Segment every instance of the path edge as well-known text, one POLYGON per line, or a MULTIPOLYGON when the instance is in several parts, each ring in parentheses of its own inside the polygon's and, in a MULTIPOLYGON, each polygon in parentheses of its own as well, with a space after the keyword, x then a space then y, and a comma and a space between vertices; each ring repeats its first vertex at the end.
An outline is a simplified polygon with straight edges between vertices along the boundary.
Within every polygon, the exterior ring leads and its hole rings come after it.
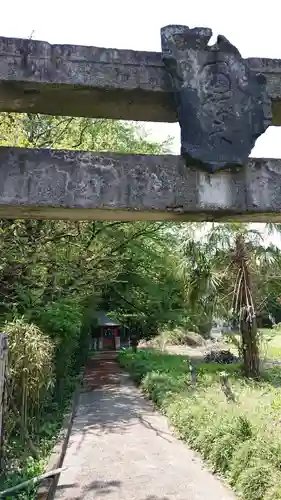
MULTIPOLYGON (((70 408, 64 417, 57 441, 50 455, 46 468, 44 472, 48 472, 57 468, 61 468, 64 460, 72 428, 78 405, 83 379, 83 369, 79 374, 75 387, 70 408)), ((59 480, 61 474, 59 474, 50 478, 43 480, 37 491, 36 500, 53 500, 59 480)))

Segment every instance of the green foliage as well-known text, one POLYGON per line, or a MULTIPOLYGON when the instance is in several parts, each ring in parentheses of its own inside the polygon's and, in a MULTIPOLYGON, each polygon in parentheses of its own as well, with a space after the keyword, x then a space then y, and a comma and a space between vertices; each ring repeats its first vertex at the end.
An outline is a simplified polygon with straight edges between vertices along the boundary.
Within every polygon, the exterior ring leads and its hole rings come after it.
POLYGON ((237 484, 237 490, 242 493, 245 500, 263 500, 265 492, 271 485, 274 479, 274 473, 270 463, 263 461, 257 461, 257 463, 253 466, 248 467, 242 471, 238 479, 237 484))
POLYGON ((0 232, 2 227, 1 251, 4 257, 0 271, 0 293, 4 300, 0 306, 0 315, 13 317, 14 311, 32 317, 45 309, 46 304, 71 297, 75 294, 76 302, 80 303, 90 295, 94 297, 94 308, 98 307, 100 303, 103 308, 114 310, 119 319, 128 326, 137 325, 142 335, 147 337, 154 336, 162 326, 172 326, 182 321, 185 315, 185 300, 182 283, 174 274, 176 260, 170 257, 172 241, 168 236, 169 225, 150 222, 140 222, 130 223, 114 222, 110 223, 102 222, 24 221, 0 221, 0 232))
POLYGON ((240 365, 227 365, 223 368, 228 374, 230 382, 237 399, 236 403, 227 402, 220 386, 220 377, 221 365, 197 363, 197 384, 195 389, 191 387, 186 357, 157 353, 147 350, 133 354, 129 350, 119 353, 119 363, 132 374, 141 387, 167 416, 180 438, 186 441, 210 463, 214 471, 224 476, 244 500, 271 500, 280 498, 280 473, 281 441, 275 416, 280 398, 280 388, 271 387, 272 380, 276 380, 276 368, 268 370, 267 377, 259 382, 250 382, 243 379, 240 365))
MULTIPOLYGON (((12 386, 13 397, 17 410, 16 414, 13 407, 9 403, 9 411, 5 423, 5 458, 9 468, 0 478, 1 490, 18 484, 43 472, 47 458, 58 434, 65 410, 73 393, 75 379, 71 372, 72 365, 66 357, 70 352, 67 346, 64 353, 60 335, 64 336, 64 345, 68 346, 67 329, 73 337, 75 332, 80 331, 81 316, 63 300, 62 303, 52 304, 44 311, 44 315, 39 313, 41 328, 22 319, 16 319, 12 322, 5 325, 5 330, 8 334, 10 375, 12 386), (19 425, 18 416, 39 453, 39 458, 35 459, 30 455, 31 451, 25 435, 19 425), (63 380, 63 391, 54 394, 53 385, 59 386, 63 380)), ((24 500, 34 499, 35 487, 30 487, 25 491, 21 492, 18 497, 24 500)))
POLYGON ((65 299, 61 299, 60 301, 54 302, 49 302, 42 311, 40 310, 37 312, 38 316, 38 320, 42 325, 50 337, 54 340, 55 344, 61 344, 62 342, 66 345, 64 346, 67 350, 67 344, 75 343, 75 345, 80 332, 83 310, 81 304, 75 302, 75 300, 65 299))
MULTIPOLYGON (((20 469, 10 470, 7 477, 0 479, 0 489, 2 490, 7 489, 30 479, 44 472, 45 462, 42 460, 36 461, 31 457, 27 457, 23 462, 20 469)), ((32 485, 24 490, 18 492, 16 498, 20 500, 33 500, 36 496, 36 490, 32 485)), ((10 496, 6 496, 4 500, 12 500, 16 497, 11 494, 10 496)))
MULTIPOLYGON (((46 456, 54 442, 62 416, 62 407, 60 408, 52 401, 53 387, 55 382, 54 363, 54 345, 51 338, 35 324, 29 323, 23 318, 18 318, 12 322, 6 323, 4 328, 8 335, 9 355, 9 368, 10 380, 13 402, 8 397, 8 409, 5 420, 4 432, 5 438, 5 460, 8 465, 8 470, 0 476, 1 489, 5 489, 31 478, 40 473, 44 470, 46 456), (26 440, 26 435, 22 431, 22 426, 27 430, 34 445, 39 451, 39 458, 35 459, 30 455, 31 451, 26 440)), ((30 488, 18 494, 18 498, 25 500, 34 498, 35 492, 34 488, 30 488)))
MULTIPOLYGON (((233 291, 237 276, 237 259, 235 255, 235 239, 238 235, 242 235, 245 242, 245 247, 247 255, 247 263, 251 276, 253 296, 258 315, 258 322, 271 312, 275 316, 276 311, 280 308, 279 299, 281 295, 280 274, 281 267, 280 250, 275 244, 266 245, 261 234, 257 231, 252 229, 250 224, 234 223, 228 223, 220 224, 216 223, 194 224, 182 225, 179 235, 181 239, 181 257, 178 272, 185 277, 185 290, 190 306, 190 317, 197 326, 201 334, 207 333, 213 317, 222 318, 232 321, 236 319, 233 315, 233 291)), ((280 227, 274 224, 274 230, 280 232, 280 227)))
POLYGON ((9 366, 12 391, 24 424, 27 427, 31 425, 34 426, 34 419, 42 403, 50 394, 54 382, 53 363, 53 345, 49 337, 40 330, 36 325, 28 323, 22 318, 6 324, 5 329, 8 335, 9 357, 9 366))
POLYGON ((279 474, 277 478, 275 477, 274 485, 267 490, 263 500, 281 500, 281 474, 279 474))
POLYGON ((73 300, 67 299, 62 299, 56 302, 51 302, 47 304, 43 310, 37 311, 38 321, 44 331, 48 333, 54 344, 55 348, 55 357, 56 387, 57 396, 61 397, 66 386, 68 377, 72 374, 72 370, 75 364, 75 357, 81 334, 81 328, 83 316, 83 308, 81 304, 77 303, 73 300))
POLYGON ((229 476, 230 482, 235 485, 241 475, 249 466, 253 467, 258 463, 264 462, 272 465, 277 468, 279 467, 281 453, 280 440, 276 441, 270 441, 265 433, 264 435, 259 435, 249 439, 243 443, 240 447, 236 449, 232 457, 229 476))
POLYGON ((42 115, 21 115, 24 134, 32 147, 49 147, 61 149, 75 149, 91 151, 109 151, 122 153, 159 154, 169 150, 169 142, 159 143, 150 141, 143 127, 139 124, 113 120, 70 117, 57 117, 42 115))
POLYGON ((23 115, 15 113, 9 113, 5 112, 0 114, 0 145, 5 146, 28 147, 29 143, 27 136, 24 129, 23 120, 23 115))
POLYGON ((121 121, 102 119, 81 118, 75 117, 57 117, 37 114, 33 115, 10 113, 0 113, 0 146, 32 147, 60 149, 88 150, 97 151, 110 151, 123 153, 158 154, 169 151, 170 139, 161 144, 161 143, 150 141, 147 134, 142 126, 137 123, 129 123, 121 121))

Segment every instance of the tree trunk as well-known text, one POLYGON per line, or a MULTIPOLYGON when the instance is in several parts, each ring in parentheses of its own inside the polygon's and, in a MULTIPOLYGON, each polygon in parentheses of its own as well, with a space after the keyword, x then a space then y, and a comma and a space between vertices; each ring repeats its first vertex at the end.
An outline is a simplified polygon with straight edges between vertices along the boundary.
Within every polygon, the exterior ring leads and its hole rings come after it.
POLYGON ((131 340, 132 352, 135 353, 137 352, 138 343, 138 339, 136 335, 134 334, 132 335, 131 336, 131 340))
POLYGON ((247 259, 244 236, 240 233, 236 239, 236 253, 235 258, 238 268, 238 275, 241 279, 237 279, 237 288, 234 292, 236 305, 236 313, 238 313, 240 319, 239 324, 242 343, 242 348, 244 367, 245 376, 253 378, 258 378, 260 374, 260 366, 257 330, 257 321, 250 276, 247 259))
POLYGON ((251 323, 244 318, 241 319, 240 324, 240 329, 242 341, 242 348, 245 376, 253 378, 258 378, 260 374, 260 370, 259 351, 257 343, 257 329, 256 318, 254 317, 251 323))

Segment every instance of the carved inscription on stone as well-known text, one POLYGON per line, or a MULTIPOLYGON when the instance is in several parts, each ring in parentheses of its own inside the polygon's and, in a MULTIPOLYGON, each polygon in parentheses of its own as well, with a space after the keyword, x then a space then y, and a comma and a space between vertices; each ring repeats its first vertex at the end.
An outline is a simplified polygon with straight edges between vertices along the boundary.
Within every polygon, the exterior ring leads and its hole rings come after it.
POLYGON ((212 46, 207 45, 213 33, 209 28, 198 28, 190 29, 185 26, 172 25, 161 28, 162 54, 168 77, 172 86, 181 132, 181 153, 189 165, 198 165, 211 172, 221 169, 245 164, 254 146, 256 140, 267 128, 271 123, 271 101, 266 92, 266 80, 263 74, 256 74, 250 70, 246 62, 242 58, 238 50, 223 36, 219 35, 216 44, 212 46))

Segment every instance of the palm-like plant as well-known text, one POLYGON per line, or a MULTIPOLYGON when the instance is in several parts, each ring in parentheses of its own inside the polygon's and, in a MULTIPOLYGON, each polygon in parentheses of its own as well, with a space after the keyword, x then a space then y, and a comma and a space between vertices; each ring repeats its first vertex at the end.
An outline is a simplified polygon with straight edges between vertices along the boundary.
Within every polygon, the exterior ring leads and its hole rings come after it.
POLYGON ((265 301, 268 285, 274 281, 273 270, 278 264, 280 268, 280 250, 274 245, 264 246, 260 232, 251 228, 249 224, 234 223, 214 224, 201 225, 201 239, 194 237, 194 224, 192 228, 192 234, 185 231, 182 252, 184 259, 189 306, 193 313, 202 318, 202 311, 210 320, 214 315, 235 318, 238 324, 241 337, 241 351, 243 355, 245 372, 246 376, 255 377, 259 376, 259 359, 257 325, 257 313, 265 301))
POLYGON ((214 265, 213 256, 205 244, 193 239, 189 239, 182 244, 182 253, 183 257, 181 265, 178 269, 178 274, 185 285, 186 298, 191 322, 199 328, 200 333, 205 334, 210 330, 211 324, 215 309, 218 307, 217 300, 217 291, 221 284, 221 278, 220 273, 214 265))

